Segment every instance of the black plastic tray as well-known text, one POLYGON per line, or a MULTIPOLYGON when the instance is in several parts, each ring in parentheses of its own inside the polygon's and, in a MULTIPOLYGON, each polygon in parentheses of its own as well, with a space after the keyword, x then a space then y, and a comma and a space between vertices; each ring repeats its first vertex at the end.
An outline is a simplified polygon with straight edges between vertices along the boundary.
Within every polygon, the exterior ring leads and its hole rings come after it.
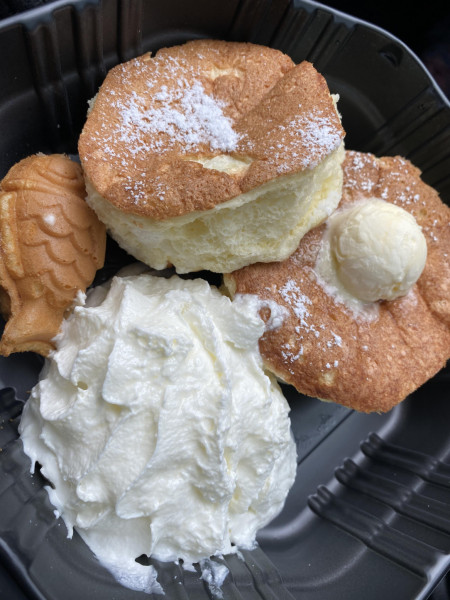
MULTIPOLYGON (((198 37, 211 37, 267 44, 287 52, 297 62, 307 58, 325 75, 332 91, 340 94, 347 148, 383 154, 403 154, 422 169, 425 181, 437 188, 445 202, 450 203, 450 105, 419 62, 403 44, 377 28, 308 1, 233 0, 225 2, 174 0, 104 0, 103 5, 82 0, 70 4, 57 2, 4 21, 0 29, 0 178, 15 161, 33 152, 76 152, 76 141, 85 118, 88 98, 93 97, 107 70, 116 63, 143 52, 198 37)), ((292 422, 298 450, 298 474, 283 511, 259 536, 259 549, 223 559, 230 571, 220 591, 224 599, 378 600, 382 598, 409 600, 426 598, 450 567, 450 374, 447 368, 387 415, 364 415, 297 395, 291 387, 284 388, 292 409, 292 422)), ((32 477, 16 433, 22 406, 41 369, 42 360, 31 353, 0 360, 0 466, 0 597, 10 600, 145 599, 148 595, 123 588, 102 568, 78 536, 68 541, 63 523, 55 518, 39 473, 32 477)), ((201 600, 217 596, 196 573, 185 572, 175 565, 156 564, 167 598, 201 600)), ((99 278, 109 275, 130 258, 110 242, 107 265, 99 278)))

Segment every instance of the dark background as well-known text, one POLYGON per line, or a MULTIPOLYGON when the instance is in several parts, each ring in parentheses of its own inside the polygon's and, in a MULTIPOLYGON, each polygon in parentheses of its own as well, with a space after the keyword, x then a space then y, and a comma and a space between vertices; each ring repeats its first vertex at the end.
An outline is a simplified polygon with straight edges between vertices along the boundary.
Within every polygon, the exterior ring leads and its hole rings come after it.
POLYGON ((413 50, 426 66, 449 99, 450 97, 450 0, 407 1, 385 0, 329 0, 321 3, 347 13, 381 27, 401 40, 413 50))
MULTIPOLYGON (((429 0, 422 2, 387 0, 329 0, 321 3, 381 27, 398 38, 411 48, 428 69, 446 96, 450 99, 450 0, 429 0)), ((29 9, 52 3, 52 0, 0 0, 0 20, 29 9)), ((26 599, 19 590, 12 586, 14 582, 9 582, 7 574, 0 565, 0 597, 6 591, 11 598, 26 599)), ((429 600, 450 600, 450 575, 438 587, 429 600)))
MULTIPOLYGON (((381 27, 400 39, 410 47, 422 61, 431 73, 445 94, 450 98, 450 0, 428 0, 424 1, 400 0, 324 0, 323 4, 347 13, 381 27)), ((21 11, 51 3, 52 0, 0 0, 0 20, 21 11)))

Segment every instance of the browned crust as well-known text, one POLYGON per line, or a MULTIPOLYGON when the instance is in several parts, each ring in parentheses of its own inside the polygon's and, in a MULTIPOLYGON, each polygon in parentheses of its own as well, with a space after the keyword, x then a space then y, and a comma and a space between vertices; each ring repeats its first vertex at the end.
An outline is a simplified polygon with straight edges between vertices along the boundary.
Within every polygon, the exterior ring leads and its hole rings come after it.
MULTIPOLYGON (((163 220, 198 211, 208 210, 275 177, 313 167, 337 147, 345 135, 324 78, 307 61, 296 67, 291 59, 279 51, 253 44, 212 40, 197 40, 183 45, 161 50, 152 58, 146 55, 115 67, 106 77, 79 140, 79 153, 86 176, 100 194, 122 211, 163 220), (161 95, 179 93, 179 81, 185 81, 189 90, 199 83, 208 96, 221 103, 223 114, 230 119, 239 140, 232 150, 214 149, 205 141, 187 145, 186 136, 170 135, 166 132, 144 131, 149 121, 142 121, 143 112, 161 115, 161 95), (247 171, 239 175, 231 175, 204 167, 188 157, 210 157, 226 153, 253 161, 247 171), (213 78, 211 72, 222 74, 213 78)), ((179 100, 169 106, 184 112, 179 100)))
POLYGON ((104 262, 106 242, 106 234, 104 226, 85 202, 85 185, 80 165, 63 155, 36 155, 27 157, 12 167, 0 184, 0 285, 2 289, 0 310, 7 321, 0 344, 0 354, 7 355, 13 352, 32 351, 45 355, 54 347, 52 340, 59 330, 64 314, 71 305, 78 291, 85 291, 104 262))
POLYGON ((266 332, 259 344, 267 368, 305 394, 333 401, 363 412, 388 411, 443 367, 450 355, 450 209, 441 202, 437 193, 420 179, 420 171, 402 157, 376 158, 372 155, 347 151, 344 166, 344 186, 341 206, 364 197, 379 197, 398 205, 413 214, 427 239, 428 255, 426 266, 419 280, 408 295, 395 301, 379 303, 379 318, 373 321, 357 318, 325 291, 316 279, 314 268, 325 225, 309 232, 300 243, 298 250, 287 260, 281 263, 259 264, 244 268, 228 276, 237 293, 257 294, 260 298, 274 300, 289 310, 289 316, 280 328, 266 332))

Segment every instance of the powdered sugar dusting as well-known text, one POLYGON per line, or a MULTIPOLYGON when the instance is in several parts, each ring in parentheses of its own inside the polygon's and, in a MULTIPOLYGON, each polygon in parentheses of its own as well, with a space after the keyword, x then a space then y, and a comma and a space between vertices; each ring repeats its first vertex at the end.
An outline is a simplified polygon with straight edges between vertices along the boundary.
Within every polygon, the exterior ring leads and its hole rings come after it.
POLYGON ((303 294, 294 280, 290 279, 285 284, 279 291, 280 294, 287 304, 291 307, 299 322, 299 326, 296 327, 297 333, 301 327, 309 331, 314 330, 314 326, 310 326, 308 323, 308 319, 310 315, 308 308, 312 303, 308 296, 303 294))
POLYGON ((192 151, 200 144, 207 144, 212 151, 230 152, 236 149, 239 138, 233 127, 232 121, 224 115, 222 104, 206 93, 201 83, 197 81, 192 84, 180 77, 170 90, 164 85, 153 97, 151 106, 146 107, 146 98, 133 91, 120 106, 120 140, 127 143, 131 153, 135 154, 142 151, 162 152, 173 147, 174 143, 181 143, 186 152, 192 151), (165 134, 164 140, 158 139, 158 134, 165 134))
MULTIPOLYGON (((278 292, 293 312, 298 321, 297 325, 294 328, 296 336, 296 344, 286 343, 281 347, 281 355, 286 363, 292 363, 306 356, 307 352, 306 347, 311 347, 311 341, 314 340, 315 347, 327 353, 327 357, 331 350, 336 347, 341 348, 343 345, 343 340, 338 334, 331 330, 326 330, 324 325, 319 323, 316 315, 311 315, 310 310, 312 303, 311 299, 303 293, 296 281, 290 278, 278 292), (311 322, 314 318, 315 324, 311 322)), ((337 367, 339 363, 334 359, 328 363, 327 368, 337 367)))
MULTIPOLYGON (((334 124, 330 121, 329 117, 324 115, 321 111, 315 111, 307 115, 299 114, 290 122, 289 127, 300 131, 302 142, 308 146, 312 154, 315 149, 322 153, 329 154, 339 146, 341 142, 341 135, 334 124)), ((307 158, 304 166, 310 166, 307 158)))
POLYGON ((128 193, 128 194, 134 198, 135 203, 139 202, 143 204, 147 204, 147 195, 144 182, 136 176, 134 178, 129 175, 126 175, 124 183, 124 188, 128 193))
POLYGON ((376 158, 369 154, 351 153, 352 162, 346 166, 346 174, 343 185, 346 188, 350 190, 360 188, 363 192, 371 193, 375 187, 375 183, 372 179, 368 178, 361 179, 360 174, 365 167, 371 166, 372 168, 376 167, 375 159, 376 158))
POLYGON ((291 163, 293 159, 298 158, 299 165, 303 168, 314 168, 329 154, 338 148, 342 140, 342 133, 330 117, 319 110, 314 110, 304 114, 300 105, 298 114, 287 125, 278 125, 275 137, 279 141, 276 146, 271 148, 271 161, 277 164, 278 173, 289 172, 292 168, 291 163))

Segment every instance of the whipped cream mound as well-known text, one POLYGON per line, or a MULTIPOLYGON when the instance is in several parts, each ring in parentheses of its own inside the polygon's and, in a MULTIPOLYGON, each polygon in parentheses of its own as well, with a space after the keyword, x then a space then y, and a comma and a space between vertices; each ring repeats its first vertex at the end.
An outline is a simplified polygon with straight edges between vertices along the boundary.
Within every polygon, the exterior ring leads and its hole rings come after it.
POLYGON ((422 273, 427 257, 427 248, 426 241, 421 229, 412 215, 400 207, 377 198, 372 198, 341 209, 329 217, 322 250, 316 268, 322 279, 335 287, 339 295, 345 300, 366 303, 376 302, 380 300, 393 300, 407 294, 422 273))
POLYGON ((296 451, 290 428, 289 407, 275 381, 264 372, 257 344, 265 326, 252 303, 233 302, 203 280, 184 280, 176 276, 169 279, 146 274, 113 278, 109 286, 96 287, 64 323, 56 347, 25 407, 20 427, 24 450, 54 487, 48 488, 49 498, 64 520, 71 536, 74 527, 100 560, 126 587, 151 592, 161 591, 154 568, 135 561, 145 554, 162 561, 183 561, 191 564, 213 555, 219 555, 254 546, 256 531, 273 519, 281 509, 296 473, 296 451))

